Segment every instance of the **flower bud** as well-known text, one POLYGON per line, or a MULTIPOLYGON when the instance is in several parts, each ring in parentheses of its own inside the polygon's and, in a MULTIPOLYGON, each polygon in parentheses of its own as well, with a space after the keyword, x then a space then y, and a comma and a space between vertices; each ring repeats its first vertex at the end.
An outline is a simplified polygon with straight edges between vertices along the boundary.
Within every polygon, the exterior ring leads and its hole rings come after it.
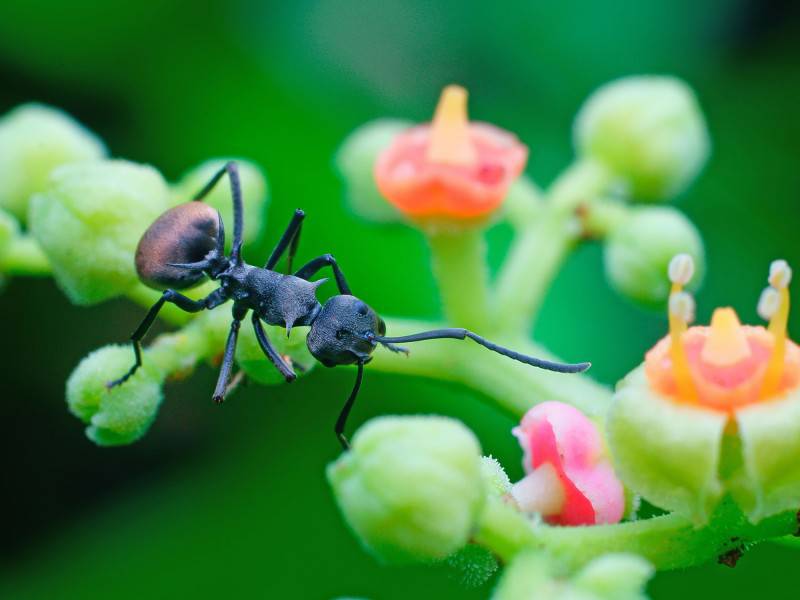
POLYGON ((486 486, 487 491, 491 494, 502 497, 510 492, 512 487, 510 479, 497 459, 490 456, 484 456, 481 460, 481 473, 486 486))
POLYGON ((19 225, 16 219, 9 213, 1 209, 0 210, 0 260, 10 245, 13 238, 19 234, 19 225))
POLYGON ((579 153, 600 161, 629 183, 633 196, 645 200, 660 200, 680 193, 697 174, 707 160, 710 144, 707 130, 701 110, 691 89, 681 81, 672 77, 637 76, 625 78, 606 84, 589 97, 577 115, 574 127, 575 144, 579 153))
POLYGON ((625 506, 624 490, 607 457, 603 441, 596 425, 576 408, 560 402, 550 401, 540 404, 529 410, 513 432, 519 441, 524 453, 523 461, 526 477, 512 487, 511 493, 521 510, 539 514, 550 523, 575 526, 619 522, 623 515, 625 506))
POLYGON ((125 445, 136 441, 146 433, 155 417, 163 397, 161 379, 145 366, 122 385, 109 389, 106 384, 128 370, 133 365, 134 355, 129 345, 109 345, 92 352, 80 362, 67 381, 66 393, 69 410, 87 425, 86 434, 93 442, 101 446, 125 445))
MULTIPOLYGON (((241 183, 244 214, 244 242, 248 243, 257 239, 266 220, 265 213, 268 202, 268 188, 267 181, 261 169, 254 162, 236 159, 241 183)), ((185 173, 178 183, 171 190, 171 204, 178 204, 191 200, 229 160, 220 158, 207 161, 185 173)), ((224 177, 204 199, 205 202, 220 212, 226 225, 227 243, 229 247, 232 238, 233 222, 232 199, 230 185, 228 178, 224 177)))
POLYGON ((695 226, 680 212, 670 207, 642 207, 631 211, 630 215, 611 231, 604 249, 604 261, 607 277, 614 288, 622 294, 646 305, 663 304, 669 296, 670 282, 667 276, 672 258, 677 254, 684 253, 692 256, 697 272, 690 287, 696 287, 702 279, 704 268, 704 253, 702 240, 695 226))
MULTIPOLYGON (((286 380, 265 355, 256 338, 252 327, 243 327, 240 333, 236 353, 236 360, 238 364, 248 377, 263 385, 272 385, 282 383, 286 380)), ((302 375, 313 369, 316 363, 306 344, 307 327, 293 327, 288 337, 285 328, 263 324, 266 334, 276 350, 296 372, 298 376, 302 375)))
POLYGON ((445 563, 452 571, 459 584, 467 588, 476 588, 486 583, 492 575, 497 572, 499 566, 496 558, 489 550, 480 545, 471 543, 466 545, 447 558, 445 563))
POLYGON ((620 553, 604 555, 590 562, 571 577, 565 576, 565 569, 546 554, 538 551, 526 551, 516 556, 504 573, 493 596, 493 600, 527 600, 533 598, 545 598, 549 600, 646 600, 644 587, 655 571, 649 563, 637 555, 620 553))
POLYGON ((378 155, 389 147, 395 137, 413 125, 408 121, 392 119, 378 119, 362 125, 350 134, 341 145, 335 157, 335 165, 345 185, 345 200, 350 210, 355 214, 368 220, 380 222, 394 222, 402 220, 399 210, 387 201, 378 190, 373 173, 378 155))
POLYGON ((104 160, 62 166, 53 171, 47 191, 33 197, 30 209, 30 228, 51 263, 56 281, 73 303, 90 305, 124 293, 138 282, 134 266, 134 254, 140 237, 147 228, 168 206, 168 189, 161 175, 152 167, 119 160, 104 160))
POLYGON ((27 216, 29 200, 32 194, 43 191, 47 184, 48 177, 53 168, 66 163, 97 159, 105 156, 106 150, 102 142, 93 134, 64 112, 47 106, 36 104, 25 104, 11 111, 0 120, 0 207, 9 211, 24 222, 27 216))
POLYGON ((346 519, 364 545, 381 559, 391 562, 429 561, 445 558, 466 544, 478 517, 484 501, 484 485, 481 474, 480 447, 474 435, 459 422, 449 418, 430 416, 382 417, 374 419, 357 432, 351 449, 328 467, 327 474, 338 503, 346 519))

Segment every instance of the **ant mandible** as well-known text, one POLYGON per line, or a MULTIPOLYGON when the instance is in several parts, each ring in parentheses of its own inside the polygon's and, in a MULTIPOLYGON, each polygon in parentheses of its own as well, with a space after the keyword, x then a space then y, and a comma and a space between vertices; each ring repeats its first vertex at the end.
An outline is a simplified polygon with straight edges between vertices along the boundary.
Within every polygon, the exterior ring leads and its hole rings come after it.
POLYGON ((442 338, 471 339, 488 349, 531 366, 563 373, 581 372, 589 368, 590 363, 562 364, 524 355, 495 344, 466 329, 452 328, 434 330, 401 337, 385 337, 386 324, 370 306, 353 296, 343 273, 332 255, 326 254, 312 260, 291 275, 291 267, 299 242, 305 212, 297 210, 263 268, 248 265, 242 258, 243 212, 240 180, 235 162, 228 162, 190 201, 167 210, 146 230, 138 244, 135 260, 136 270, 143 283, 163 292, 131 337, 136 362, 124 376, 107 384, 109 388, 122 384, 132 376, 142 364, 141 341, 165 303, 169 302, 190 313, 215 308, 233 299, 232 320, 213 397, 216 402, 222 402, 228 388, 240 324, 249 311, 257 340, 264 353, 289 383, 297 377, 292 367, 273 347, 261 323, 286 327, 288 333, 294 325, 310 326, 306 343, 313 357, 327 367, 356 364, 357 368, 355 384, 336 421, 335 432, 344 449, 350 447, 344 433, 346 422, 362 383, 363 369, 378 343, 394 352, 408 352, 395 344, 442 338), (230 256, 224 256, 225 233, 220 213, 201 201, 227 172, 233 203, 234 229, 230 256), (327 266, 332 269, 339 292, 322 304, 316 299, 316 290, 326 279, 311 281, 311 277, 327 266), (178 292, 198 284, 206 277, 220 282, 220 287, 202 299, 194 300, 178 292), (286 274, 272 270, 288 249, 286 274))

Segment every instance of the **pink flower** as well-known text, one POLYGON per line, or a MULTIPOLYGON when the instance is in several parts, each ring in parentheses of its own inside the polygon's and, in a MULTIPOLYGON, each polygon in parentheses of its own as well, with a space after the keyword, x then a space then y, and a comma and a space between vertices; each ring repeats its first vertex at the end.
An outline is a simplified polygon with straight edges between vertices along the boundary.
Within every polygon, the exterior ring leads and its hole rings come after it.
POLYGON ((566 404, 551 401, 543 403, 529 410, 513 433, 519 440, 524 452, 523 467, 528 475, 513 487, 512 494, 523 511, 539 513, 549 523, 561 525, 587 525, 619 522, 623 515, 625 502, 623 486, 615 474, 606 454, 604 443, 595 424, 580 411, 566 404))
POLYGON ((467 116, 467 92, 458 86, 448 86, 443 92, 432 123, 416 126, 397 136, 389 148, 380 154, 375 165, 375 181, 381 193, 404 214, 413 219, 446 219, 459 221, 484 220, 502 203, 512 182, 520 175, 526 163, 528 151, 513 134, 486 123, 470 123, 467 116))

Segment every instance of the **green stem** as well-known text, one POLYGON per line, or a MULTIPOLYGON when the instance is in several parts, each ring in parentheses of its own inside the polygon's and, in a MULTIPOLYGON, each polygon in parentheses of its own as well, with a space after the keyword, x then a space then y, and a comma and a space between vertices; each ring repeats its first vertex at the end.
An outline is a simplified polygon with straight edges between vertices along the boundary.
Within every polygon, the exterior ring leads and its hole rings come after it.
MULTIPOLYGON (((584 375, 565 375, 537 369, 490 351, 468 340, 432 340, 413 344, 409 356, 394 354, 383 349, 376 350, 370 369, 387 372, 427 377, 444 381, 456 382, 483 393, 508 413, 520 418, 531 406, 546 400, 558 400, 572 405, 590 415, 603 415, 611 402, 611 391, 584 375)), ((439 323, 387 318, 387 335, 400 336, 445 326, 439 323)), ((550 359, 555 359, 549 352, 534 342, 515 337, 507 339, 496 338, 492 340, 529 355, 550 359)))
POLYGON ((544 548, 572 568, 577 569, 597 557, 610 552, 632 552, 644 557, 660 570, 676 569, 701 564, 715 559, 729 551, 793 532, 798 528, 795 512, 782 513, 754 525, 749 522, 734 503, 728 499, 720 505, 709 524, 698 528, 685 518, 672 514, 626 523, 585 527, 558 527, 532 523, 523 515, 497 498, 490 498, 474 538, 506 561, 510 560, 521 550, 527 548, 544 548))
POLYGON ((0 258, 0 272, 12 275, 43 276, 51 274, 52 270, 49 262, 36 241, 28 234, 12 236, 9 246, 0 258))
POLYGON ((428 239, 432 255, 432 269, 438 283, 444 311, 447 321, 458 326, 478 331, 485 330, 489 314, 488 269, 486 262, 486 243, 482 228, 476 227, 453 230, 439 230, 428 232, 428 239))
POLYGON ((498 317, 498 325, 504 334, 510 334, 530 331, 532 322, 546 292, 568 253, 578 239, 580 228, 575 221, 575 211, 578 206, 590 203, 603 194, 612 182, 612 178, 607 169, 595 162, 580 159, 563 173, 547 193, 547 207, 520 232, 512 246, 505 264, 498 277, 495 294, 494 312, 498 317))

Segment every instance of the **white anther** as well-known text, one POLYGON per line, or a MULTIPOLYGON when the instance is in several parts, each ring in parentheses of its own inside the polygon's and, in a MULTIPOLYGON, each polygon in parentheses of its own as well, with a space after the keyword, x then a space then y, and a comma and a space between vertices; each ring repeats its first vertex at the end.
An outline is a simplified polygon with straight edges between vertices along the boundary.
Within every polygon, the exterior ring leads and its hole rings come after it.
POLYGON ((688 254, 683 253, 675 255, 669 263, 668 272, 670 281, 677 284, 686 285, 693 277, 695 267, 692 257, 688 254))
POLYGON ((687 324, 694 321, 695 313, 695 302, 693 297, 689 293, 681 291, 671 294, 669 300, 669 310, 670 314, 675 316, 682 320, 687 324))
POLYGON ((768 287, 763 290, 758 302, 757 309, 758 316, 767 321, 771 320, 778 309, 781 301, 779 291, 772 287, 768 287))
POLYGON ((770 267, 768 280, 771 286, 779 290, 788 287, 791 280, 792 271, 786 260, 780 259, 772 262, 770 267))

